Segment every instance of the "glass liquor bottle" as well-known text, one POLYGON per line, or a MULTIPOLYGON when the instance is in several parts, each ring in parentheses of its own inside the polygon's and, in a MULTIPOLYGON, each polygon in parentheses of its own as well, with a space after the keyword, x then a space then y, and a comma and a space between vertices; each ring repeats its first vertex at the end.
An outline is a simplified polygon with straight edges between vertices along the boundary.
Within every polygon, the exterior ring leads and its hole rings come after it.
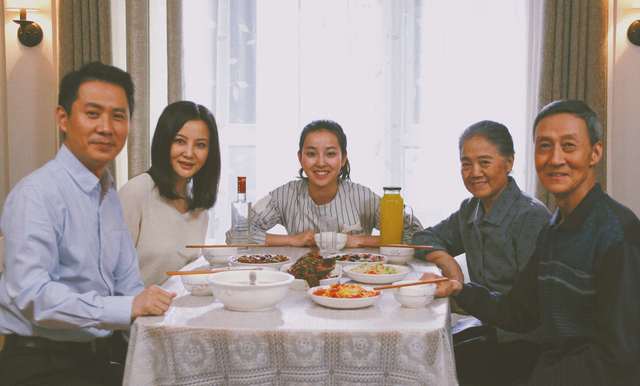
POLYGON ((231 205, 232 218, 231 231, 231 243, 236 244, 246 244, 250 243, 249 232, 249 218, 251 203, 246 200, 246 177, 240 175, 237 179, 237 199, 231 205))

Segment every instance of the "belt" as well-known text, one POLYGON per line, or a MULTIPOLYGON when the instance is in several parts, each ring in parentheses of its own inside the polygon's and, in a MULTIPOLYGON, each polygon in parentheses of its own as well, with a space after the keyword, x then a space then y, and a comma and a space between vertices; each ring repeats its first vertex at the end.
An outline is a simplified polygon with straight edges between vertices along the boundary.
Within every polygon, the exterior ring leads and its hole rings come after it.
POLYGON ((73 353, 85 354, 89 353, 99 355, 109 356, 111 351, 112 343, 111 337, 107 338, 97 338, 88 342, 80 342, 56 341, 42 337, 22 336, 13 334, 5 336, 6 339, 4 349, 19 348, 24 348, 37 350, 73 353))

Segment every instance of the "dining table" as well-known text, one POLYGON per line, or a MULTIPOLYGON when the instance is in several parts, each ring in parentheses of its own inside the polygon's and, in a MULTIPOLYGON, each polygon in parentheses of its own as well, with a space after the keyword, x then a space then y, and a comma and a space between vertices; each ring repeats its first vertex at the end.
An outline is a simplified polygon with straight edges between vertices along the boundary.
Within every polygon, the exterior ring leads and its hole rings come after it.
MULTIPOLYGON (((256 312, 243 312, 228 310, 213 296, 194 296, 187 293, 179 276, 172 276, 161 286, 177 294, 165 316, 138 317, 131 327, 123 385, 425 385, 457 385, 450 324, 449 299, 436 299, 422 308, 405 308, 396 301, 391 290, 384 290, 375 305, 359 309, 330 309, 314 303, 306 291, 289 289, 286 297, 271 310, 256 312)), ((308 248, 284 247, 242 250, 238 253, 279 253, 295 260, 307 252, 308 248)), ((408 263, 413 268, 408 278, 418 279, 423 272, 439 272, 435 265, 414 259, 408 263)), ((208 264, 202 256, 182 268, 188 270, 208 264)), ((348 252, 377 252, 377 249, 361 249, 348 252)))

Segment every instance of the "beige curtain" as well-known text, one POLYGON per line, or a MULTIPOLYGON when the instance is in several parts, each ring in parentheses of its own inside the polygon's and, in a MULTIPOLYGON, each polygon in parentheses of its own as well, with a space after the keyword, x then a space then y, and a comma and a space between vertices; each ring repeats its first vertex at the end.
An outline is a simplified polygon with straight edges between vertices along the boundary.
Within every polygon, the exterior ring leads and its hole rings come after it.
POLYGON ((133 79, 135 86, 135 111, 133 117, 128 139, 128 177, 132 178, 148 169, 150 162, 149 139, 149 0, 144 0, 126 1, 127 68, 133 79))
POLYGON ((183 99, 183 74, 182 59, 183 55, 182 42, 182 0, 167 0, 167 60, 168 82, 168 104, 183 99))
POLYGON ((59 40, 60 45, 59 58, 59 72, 60 78, 69 71, 79 69, 82 65, 94 61, 100 61, 108 64, 112 63, 111 42, 111 29, 110 0, 60 0, 59 7, 59 40))
MULTIPOLYGON (((542 65, 539 93, 539 108, 556 99, 579 99, 584 101, 596 112, 604 127, 604 140, 606 139, 607 105, 607 23, 608 17, 607 0, 547 0, 544 7, 542 65)), ((598 180, 606 189, 606 153, 597 170, 598 180)), ((556 206, 548 193, 538 184, 537 196, 551 207, 556 206)))
MULTIPOLYGON (((156 81, 149 78, 150 70, 150 36, 149 32, 150 20, 149 0, 126 1, 127 60, 127 68, 133 78, 136 88, 135 98, 136 102, 135 111, 128 140, 128 177, 131 178, 146 171, 150 165, 150 126, 156 122, 150 122, 150 111, 149 86, 151 81, 156 81)), ((182 15, 182 0, 167 0, 167 51, 168 83, 168 100, 171 102, 182 99, 182 29, 181 25, 182 15)))

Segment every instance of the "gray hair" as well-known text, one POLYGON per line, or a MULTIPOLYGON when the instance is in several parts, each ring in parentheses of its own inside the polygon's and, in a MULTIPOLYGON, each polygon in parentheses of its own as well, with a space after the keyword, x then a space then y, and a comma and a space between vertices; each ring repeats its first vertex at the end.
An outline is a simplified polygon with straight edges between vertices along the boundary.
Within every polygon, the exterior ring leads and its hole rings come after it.
POLYGON ((473 124, 466 129, 459 138, 459 152, 462 153, 462 149, 465 142, 469 139, 476 136, 481 136, 487 139, 491 143, 497 147, 499 153, 504 157, 513 157, 515 153, 514 148, 513 141, 510 133, 506 126, 500 123, 488 120, 484 120, 473 124))
POLYGON ((564 113, 571 114, 582 119, 587 127, 591 145, 593 145, 601 141, 603 134, 603 130, 602 125, 594 111, 584 102, 580 100, 556 100, 543 107, 538 114, 535 119, 533 127, 533 132, 534 138, 536 128, 541 120, 549 116, 564 113))

